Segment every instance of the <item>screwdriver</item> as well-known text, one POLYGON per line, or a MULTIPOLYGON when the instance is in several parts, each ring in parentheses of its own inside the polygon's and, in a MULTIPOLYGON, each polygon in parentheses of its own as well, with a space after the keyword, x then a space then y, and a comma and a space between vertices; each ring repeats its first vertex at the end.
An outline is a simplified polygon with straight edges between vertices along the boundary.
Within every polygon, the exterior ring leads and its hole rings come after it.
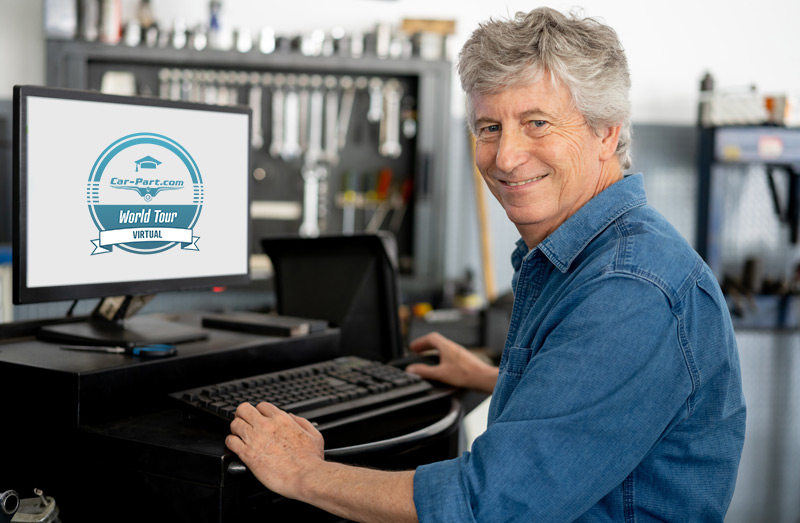
POLYGON ((174 345, 166 344, 155 344, 151 345, 127 347, 115 346, 81 346, 75 345, 63 346, 59 347, 64 350, 68 350, 117 354, 122 354, 145 358, 161 358, 173 356, 177 354, 177 350, 174 345))

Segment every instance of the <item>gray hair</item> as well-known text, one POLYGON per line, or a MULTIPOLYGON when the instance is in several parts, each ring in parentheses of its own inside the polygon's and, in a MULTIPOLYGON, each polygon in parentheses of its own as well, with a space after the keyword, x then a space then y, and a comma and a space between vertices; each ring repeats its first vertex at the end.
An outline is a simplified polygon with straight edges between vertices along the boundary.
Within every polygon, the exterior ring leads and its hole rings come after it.
POLYGON ((561 83, 570 91, 574 105, 595 132, 599 132, 602 128, 622 125, 616 153, 623 171, 631 166, 630 79, 626 56, 616 33, 612 28, 592 18, 580 18, 572 12, 569 17, 553 9, 542 7, 528 13, 518 12, 512 20, 490 20, 480 25, 463 47, 459 55, 458 71, 463 89, 467 95, 467 110, 470 127, 474 133, 475 113, 470 99, 472 95, 493 94, 509 87, 531 84, 541 79, 548 71, 554 84, 561 83))

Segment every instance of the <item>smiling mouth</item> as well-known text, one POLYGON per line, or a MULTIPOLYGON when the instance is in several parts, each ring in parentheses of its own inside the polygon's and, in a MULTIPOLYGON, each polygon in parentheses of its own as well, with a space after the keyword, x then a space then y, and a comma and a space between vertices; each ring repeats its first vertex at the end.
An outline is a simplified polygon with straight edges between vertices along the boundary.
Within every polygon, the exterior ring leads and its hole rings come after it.
POLYGON ((518 182, 507 182, 509 181, 504 182, 505 184, 509 186, 514 187, 525 185, 542 179, 546 177, 548 175, 543 175, 538 177, 518 182))

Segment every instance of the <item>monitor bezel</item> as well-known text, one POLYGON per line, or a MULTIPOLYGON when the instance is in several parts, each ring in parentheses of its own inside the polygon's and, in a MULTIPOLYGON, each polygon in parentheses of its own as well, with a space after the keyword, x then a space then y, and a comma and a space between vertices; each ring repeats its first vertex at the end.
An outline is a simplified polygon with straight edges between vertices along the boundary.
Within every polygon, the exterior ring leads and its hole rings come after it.
MULTIPOLYGON (((142 106, 148 106, 243 114, 247 115, 248 151, 252 132, 252 109, 247 106, 221 106, 140 96, 125 96, 106 94, 94 91, 25 85, 14 86, 13 97, 12 168, 12 300, 14 304, 25 304, 95 298, 124 295, 143 295, 184 290, 192 290, 222 286, 246 285, 252 280, 249 261, 252 253, 250 238, 251 230, 250 219, 246 220, 246 272, 241 274, 226 274, 192 278, 110 282, 40 287, 27 287, 28 240, 27 219, 27 157, 28 147, 25 130, 28 99, 37 97, 142 106)), ((247 205, 251 200, 249 177, 252 165, 252 155, 249 151, 247 162, 247 205)), ((58 270, 57 262, 54 258, 54 270, 58 270)))

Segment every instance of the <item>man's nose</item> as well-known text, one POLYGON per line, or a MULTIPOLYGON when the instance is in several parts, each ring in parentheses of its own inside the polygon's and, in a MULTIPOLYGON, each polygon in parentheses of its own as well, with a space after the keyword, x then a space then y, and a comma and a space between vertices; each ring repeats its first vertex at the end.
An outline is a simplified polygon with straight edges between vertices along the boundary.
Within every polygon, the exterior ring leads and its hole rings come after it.
POLYGON ((498 168, 504 172, 509 173, 521 165, 528 161, 530 154, 527 149, 525 137, 521 132, 513 130, 509 131, 504 130, 499 140, 496 154, 495 163, 498 168))

